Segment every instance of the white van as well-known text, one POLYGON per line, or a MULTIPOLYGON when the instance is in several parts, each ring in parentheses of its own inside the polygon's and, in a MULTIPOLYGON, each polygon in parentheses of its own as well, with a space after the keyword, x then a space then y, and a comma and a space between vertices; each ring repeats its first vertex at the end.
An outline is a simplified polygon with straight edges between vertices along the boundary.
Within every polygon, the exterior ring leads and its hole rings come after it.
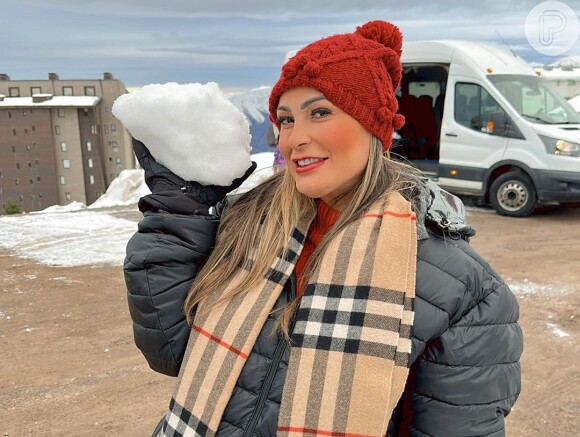
POLYGON ((392 151, 409 160, 449 192, 479 196, 490 202, 499 214, 520 217, 530 215, 538 203, 556 203, 580 206, 580 115, 541 77, 521 58, 504 48, 469 41, 425 41, 405 43, 402 51, 403 74, 401 85, 397 92, 401 112, 406 118, 406 123, 397 133, 400 139, 394 143, 392 151))

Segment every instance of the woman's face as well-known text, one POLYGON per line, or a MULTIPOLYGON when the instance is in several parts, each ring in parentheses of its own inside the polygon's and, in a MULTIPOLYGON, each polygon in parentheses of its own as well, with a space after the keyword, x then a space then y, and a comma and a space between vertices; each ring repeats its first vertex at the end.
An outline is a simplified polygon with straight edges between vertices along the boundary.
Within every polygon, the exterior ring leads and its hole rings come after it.
POLYGON ((287 91, 281 96, 277 110, 277 116, 281 126, 279 137, 279 148, 287 164, 287 168, 295 179, 297 188, 302 193, 313 198, 319 198, 328 204, 332 204, 334 199, 351 189, 362 177, 369 158, 371 141, 371 134, 359 122, 327 100, 322 93, 312 88, 298 86, 287 91))

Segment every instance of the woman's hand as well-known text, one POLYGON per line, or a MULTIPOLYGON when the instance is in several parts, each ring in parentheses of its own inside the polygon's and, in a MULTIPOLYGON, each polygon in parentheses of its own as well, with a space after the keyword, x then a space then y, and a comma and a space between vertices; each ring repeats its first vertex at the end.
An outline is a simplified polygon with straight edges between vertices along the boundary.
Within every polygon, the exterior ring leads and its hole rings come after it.
POLYGON ((145 182, 153 194, 143 197, 139 202, 139 207, 142 212, 164 210, 169 212, 185 214, 208 214, 210 207, 214 206, 224 198, 227 194, 240 186, 253 172, 257 165, 254 161, 244 175, 236 179, 229 186, 203 185, 195 181, 186 181, 176 175, 167 168, 155 160, 147 147, 140 141, 133 138, 132 143, 137 159, 145 173, 145 182))

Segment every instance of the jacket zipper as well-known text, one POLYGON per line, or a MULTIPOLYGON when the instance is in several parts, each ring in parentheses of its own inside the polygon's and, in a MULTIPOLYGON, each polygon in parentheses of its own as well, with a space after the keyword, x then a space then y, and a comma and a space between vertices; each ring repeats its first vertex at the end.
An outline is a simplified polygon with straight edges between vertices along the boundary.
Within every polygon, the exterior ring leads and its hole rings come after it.
MULTIPOLYGON (((259 419, 262 413, 270 389, 272 384, 282 356, 286 348, 286 341, 282 335, 279 340, 274 353, 271 364, 266 375, 265 381, 262 388, 258 402, 243 437, 249 437, 253 435, 259 419)), ((290 297, 293 301, 295 294, 295 277, 293 272, 290 278, 291 284, 290 297)), ((294 317, 293 315, 290 330, 292 331, 294 324, 294 317)))

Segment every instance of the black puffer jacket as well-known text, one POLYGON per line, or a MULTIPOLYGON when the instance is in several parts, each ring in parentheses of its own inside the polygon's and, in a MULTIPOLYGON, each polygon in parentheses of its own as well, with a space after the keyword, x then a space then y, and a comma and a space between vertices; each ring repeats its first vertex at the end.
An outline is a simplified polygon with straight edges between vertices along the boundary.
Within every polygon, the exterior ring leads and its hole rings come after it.
MULTIPOLYGON (((510 290, 493 270, 459 235, 470 231, 450 208, 447 212, 445 199, 432 191, 429 210, 418 212, 418 249, 415 316, 413 330, 412 367, 405 392, 389 423, 387 435, 436 436, 504 436, 504 419, 520 393, 520 356, 522 352, 522 334, 518 324, 518 305, 510 290)), ((154 370, 173 376, 178 374, 190 330, 181 311, 182 303, 200 265, 210 252, 218 223, 218 217, 183 216, 160 213, 146 213, 137 233, 129 242, 124 266, 130 311, 134 322, 135 341, 154 370)), ((277 419, 290 351, 285 341, 269 335, 274 321, 270 318, 264 327, 241 373, 218 430, 218 436, 272 436, 276 434, 277 419)), ((277 308, 293 298, 295 281, 291 280, 278 300, 277 308)))

